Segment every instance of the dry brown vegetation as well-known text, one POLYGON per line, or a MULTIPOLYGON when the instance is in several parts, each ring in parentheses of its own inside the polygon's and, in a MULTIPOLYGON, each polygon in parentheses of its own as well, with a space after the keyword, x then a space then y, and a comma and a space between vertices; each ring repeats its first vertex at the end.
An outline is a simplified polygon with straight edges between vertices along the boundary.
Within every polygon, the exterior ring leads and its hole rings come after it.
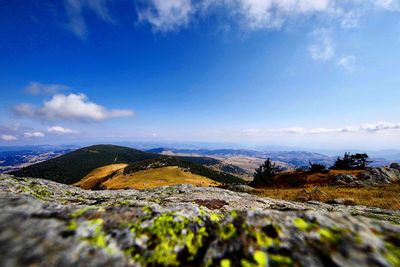
MULTIPOLYGON (((389 185, 391 186, 373 187, 359 187, 347 188, 335 186, 327 186, 317 187, 322 194, 318 194, 314 200, 325 202, 334 199, 345 199, 350 203, 352 202, 356 205, 362 205, 396 210, 400 210, 400 185, 389 185)), ((280 199, 298 201, 302 191, 307 190, 307 192, 311 192, 315 189, 311 186, 304 188, 268 188, 260 189, 257 191, 257 195, 280 199)))
POLYGON ((364 170, 330 170, 325 173, 313 173, 305 171, 289 172, 284 172, 274 177, 274 187, 284 187, 282 188, 291 187, 297 187, 305 185, 306 186, 325 186, 331 184, 334 177, 340 174, 350 174, 355 176, 359 176, 364 170))

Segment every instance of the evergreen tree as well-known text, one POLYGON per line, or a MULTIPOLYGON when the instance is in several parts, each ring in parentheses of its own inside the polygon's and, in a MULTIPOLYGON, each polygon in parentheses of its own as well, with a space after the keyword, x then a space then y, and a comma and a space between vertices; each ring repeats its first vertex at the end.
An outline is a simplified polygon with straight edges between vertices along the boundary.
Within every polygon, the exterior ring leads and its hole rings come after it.
POLYGON ((355 154, 345 153, 343 157, 343 158, 338 157, 331 169, 342 170, 360 169, 364 169, 372 162, 370 161, 369 160, 369 156, 365 153, 362 154, 360 153, 355 154))
POLYGON ((273 179, 281 170, 281 168, 274 163, 268 158, 260 167, 255 170, 254 177, 253 181, 250 184, 254 186, 269 185, 273 184, 273 179))

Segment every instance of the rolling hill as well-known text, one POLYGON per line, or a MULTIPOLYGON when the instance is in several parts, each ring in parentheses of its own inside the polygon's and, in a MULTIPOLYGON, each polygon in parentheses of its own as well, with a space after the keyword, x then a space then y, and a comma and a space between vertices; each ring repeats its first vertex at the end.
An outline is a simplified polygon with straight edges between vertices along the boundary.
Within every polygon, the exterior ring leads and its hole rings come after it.
POLYGON ((191 172, 178 166, 170 166, 151 168, 128 173, 124 173, 125 164, 114 164, 102 167, 96 169, 90 173, 79 182, 74 185, 84 189, 90 189, 94 190, 105 189, 125 189, 129 188, 140 189, 145 189, 178 184, 191 184, 197 186, 215 186, 220 185, 220 183, 204 176, 198 175, 191 172))
POLYGON ((126 164, 159 157, 158 155, 130 148, 111 145, 96 145, 94 146, 86 147, 47 161, 29 166, 18 171, 12 172, 10 174, 21 177, 25 176, 50 180, 67 184, 72 184, 77 182, 93 170, 100 167, 112 164, 124 163, 126 164))
POLYGON ((112 145, 96 145, 77 150, 59 157, 50 160, 26 167, 17 171, 11 172, 11 174, 20 177, 28 177, 41 178, 67 184, 73 184, 78 182, 83 178, 96 169, 102 167, 115 164, 125 164, 128 166, 123 170, 124 174, 145 169, 169 166, 177 166, 198 175, 203 176, 218 182, 229 183, 239 183, 243 181, 240 178, 223 172, 212 170, 204 166, 216 164, 218 160, 202 157, 171 157, 142 151, 130 148, 112 145))

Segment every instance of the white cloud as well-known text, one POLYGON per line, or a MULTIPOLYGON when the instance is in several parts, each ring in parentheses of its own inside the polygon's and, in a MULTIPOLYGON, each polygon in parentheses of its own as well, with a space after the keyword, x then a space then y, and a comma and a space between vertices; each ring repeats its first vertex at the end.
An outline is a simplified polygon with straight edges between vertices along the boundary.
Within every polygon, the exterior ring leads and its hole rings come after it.
POLYGON ((232 18, 233 22, 238 22, 246 28, 252 30, 275 28, 280 28, 287 22, 302 17, 320 16, 320 21, 326 21, 327 18, 337 22, 342 28, 352 28, 358 26, 358 19, 369 10, 377 9, 380 10, 397 10, 399 7, 399 1, 395 0, 351 0, 347 1, 337 0, 202 0, 198 1, 190 0, 149 0, 145 6, 138 9, 139 21, 148 21, 156 30, 167 31, 173 31, 180 27, 187 26, 190 21, 196 17, 203 16, 209 16, 217 12, 223 12, 226 18, 232 18))
POLYGON ((87 39, 88 31, 85 19, 82 13, 86 10, 90 10, 94 12, 98 17, 105 21, 113 23, 113 20, 110 15, 107 6, 107 0, 64 0, 64 4, 66 11, 68 19, 68 29, 81 39, 87 39))
MULTIPOLYGON (((160 31, 164 32, 175 31, 190 24, 190 22, 200 18, 206 18, 218 14, 222 21, 237 24, 248 30, 279 28, 283 27, 287 22, 304 18, 316 18, 321 22, 331 21, 344 28, 352 28, 358 26, 360 17, 364 16, 369 10, 385 10, 394 11, 399 10, 399 0, 350 0, 346 1, 340 0, 147 0, 145 1, 133 1, 137 11, 137 17, 139 21, 149 23, 155 31, 160 31)), ((84 14, 90 11, 105 22, 115 23, 109 12, 109 7, 117 1, 107 0, 63 0, 68 20, 67 28, 81 39, 87 39, 88 29, 84 14)))
POLYGON ((338 66, 343 68, 349 71, 355 71, 356 67, 356 57, 352 55, 345 55, 340 58, 337 63, 338 66))
POLYGON ((48 132, 58 134, 66 134, 77 133, 77 131, 67 128, 65 128, 61 126, 53 126, 48 128, 48 132))
POLYGON ((330 0, 316 0, 312 1, 306 0, 263 0, 231 0, 226 2, 228 8, 239 15, 239 19, 243 22, 245 26, 251 29, 272 28, 279 28, 289 19, 302 15, 306 16, 315 13, 324 12, 330 9, 330 0))
POLYGON ((1 136, 0 134, 0 139, 4 141, 13 141, 17 140, 17 137, 13 135, 7 134, 2 134, 1 136))
POLYGON ((149 0, 147 8, 138 11, 138 16, 140 21, 146 21, 152 25, 155 30, 164 31, 171 31, 175 30, 180 27, 188 25, 193 8, 191 0, 149 0))
POLYGON ((38 138, 45 137, 45 134, 41 132, 25 132, 24 135, 24 137, 29 138, 38 138))
POLYGON ((42 106, 38 108, 35 108, 28 104, 20 104, 14 107, 14 112, 20 115, 35 117, 40 119, 55 120, 55 119, 70 120, 100 121, 112 118, 123 117, 129 117, 134 115, 134 112, 130 110, 120 109, 108 109, 102 106, 88 100, 87 96, 83 94, 74 94, 72 93, 67 95, 61 94, 54 95, 50 100, 44 102, 42 106))
POLYGON ((324 62, 327 61, 331 60, 334 56, 335 54, 335 50, 333 44, 331 33, 330 31, 324 28, 319 28, 312 32, 313 42, 309 45, 308 50, 310 54, 311 57, 315 60, 324 62))
POLYGON ((70 87, 60 84, 44 84, 36 82, 30 82, 24 89, 24 91, 28 93, 33 95, 44 94, 54 94, 64 90, 68 90, 69 88, 70 87))
POLYGON ((391 10, 396 10, 398 9, 400 4, 398 0, 371 0, 372 4, 373 4, 378 7, 391 10))
POLYGON ((35 108, 31 105, 26 103, 21 103, 13 107, 13 109, 12 109, 15 114, 25 116, 33 116, 35 112, 34 109, 35 108))

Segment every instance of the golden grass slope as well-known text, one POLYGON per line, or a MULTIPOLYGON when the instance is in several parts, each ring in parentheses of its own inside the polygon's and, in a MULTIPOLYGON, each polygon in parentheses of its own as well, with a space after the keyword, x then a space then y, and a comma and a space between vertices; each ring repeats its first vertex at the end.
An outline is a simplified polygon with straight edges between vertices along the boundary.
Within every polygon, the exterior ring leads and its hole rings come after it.
POLYGON ((82 188, 83 189, 91 189, 100 183, 101 184, 107 180, 108 176, 112 174, 113 172, 117 172, 119 175, 123 173, 123 169, 128 165, 126 164, 112 164, 110 165, 109 165, 97 168, 84 177, 82 180, 77 183, 73 184, 75 185, 82 188))
POLYGON ((202 176, 193 174, 176 166, 171 166, 144 170, 125 175, 122 170, 126 167, 126 164, 114 164, 95 169, 79 182, 75 184, 75 185, 85 189, 91 189, 100 186, 105 189, 124 189, 128 188, 141 189, 152 188, 169 185, 184 184, 191 184, 197 186, 217 186, 219 183, 202 176))

